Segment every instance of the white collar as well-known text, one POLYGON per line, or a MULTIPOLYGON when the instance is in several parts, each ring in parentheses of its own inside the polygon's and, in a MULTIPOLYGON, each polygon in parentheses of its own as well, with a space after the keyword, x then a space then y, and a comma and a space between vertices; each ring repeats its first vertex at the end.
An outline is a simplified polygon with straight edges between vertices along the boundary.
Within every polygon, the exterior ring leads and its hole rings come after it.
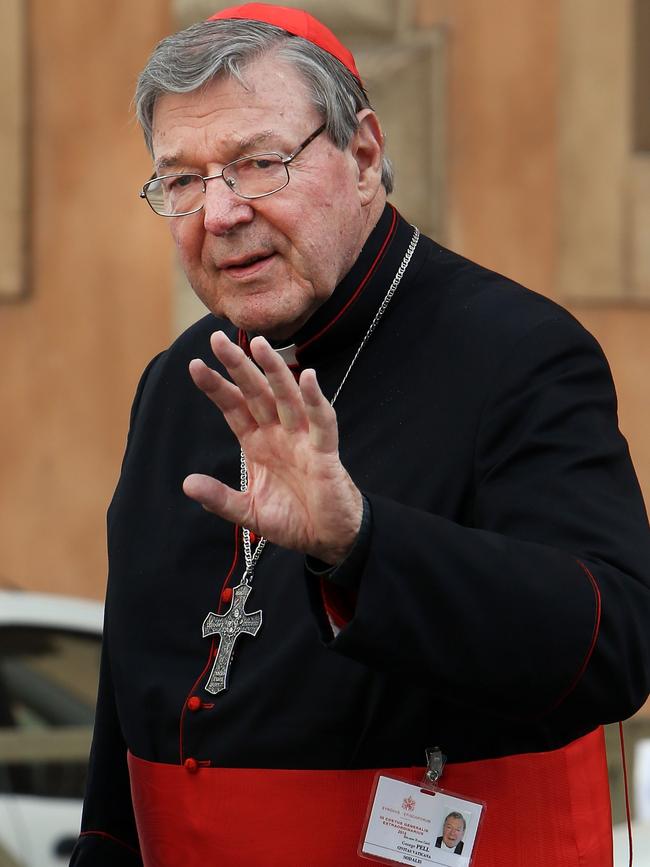
POLYGON ((276 353, 284 360, 287 365, 293 365, 297 364, 297 360, 295 352, 296 348, 295 343, 282 347, 274 348, 276 353))

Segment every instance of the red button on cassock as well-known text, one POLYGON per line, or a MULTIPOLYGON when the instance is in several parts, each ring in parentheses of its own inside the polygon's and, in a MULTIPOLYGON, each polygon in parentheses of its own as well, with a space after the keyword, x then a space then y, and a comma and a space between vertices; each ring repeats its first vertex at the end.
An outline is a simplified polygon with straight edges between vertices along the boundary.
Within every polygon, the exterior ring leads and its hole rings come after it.
POLYGON ((197 696, 191 696, 188 700, 187 705, 188 709, 193 712, 198 711, 202 706, 202 700, 197 696))
POLYGON ((190 773, 196 773, 198 769, 199 765, 197 760, 193 758, 187 758, 184 762, 184 766, 186 770, 190 773))
POLYGON ((227 587, 222 591, 221 595, 221 599, 223 603, 227 604, 231 601, 233 593, 232 588, 227 587))

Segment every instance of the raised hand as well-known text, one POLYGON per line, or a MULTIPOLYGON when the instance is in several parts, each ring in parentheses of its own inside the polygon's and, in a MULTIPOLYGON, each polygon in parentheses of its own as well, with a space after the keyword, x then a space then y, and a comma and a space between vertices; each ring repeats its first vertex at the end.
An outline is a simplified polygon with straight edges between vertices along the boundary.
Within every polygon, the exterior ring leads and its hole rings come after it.
POLYGON ((190 373, 194 382, 220 410, 241 445, 248 466, 248 491, 235 491, 211 476, 192 474, 184 480, 183 491, 208 510, 282 546, 309 554, 331 564, 339 563, 349 552, 358 534, 362 515, 362 496, 340 461, 338 453, 338 429, 335 411, 321 392, 314 370, 303 370, 298 384, 285 363, 262 336, 251 340, 251 353, 261 370, 221 331, 211 336, 211 349, 233 379, 232 383, 198 359, 190 362, 190 373))

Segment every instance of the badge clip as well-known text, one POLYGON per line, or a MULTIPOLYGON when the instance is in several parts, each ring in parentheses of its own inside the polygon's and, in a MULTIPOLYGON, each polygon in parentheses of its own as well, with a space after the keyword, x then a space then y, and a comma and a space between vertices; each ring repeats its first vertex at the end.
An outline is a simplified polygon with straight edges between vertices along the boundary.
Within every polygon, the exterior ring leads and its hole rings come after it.
POLYGON ((439 747, 425 749, 427 763, 427 767, 422 781, 422 785, 429 789, 435 790, 442 775, 447 758, 442 752, 439 747))

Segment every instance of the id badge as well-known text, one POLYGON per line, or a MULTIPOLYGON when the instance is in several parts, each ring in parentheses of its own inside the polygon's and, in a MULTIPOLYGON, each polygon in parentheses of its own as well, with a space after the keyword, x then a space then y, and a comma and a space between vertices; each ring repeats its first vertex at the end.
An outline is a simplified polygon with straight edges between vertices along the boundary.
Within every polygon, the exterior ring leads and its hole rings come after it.
POLYGON ((444 763, 437 760, 439 771, 433 771, 430 756, 442 754, 428 751, 429 767, 420 785, 378 772, 370 802, 367 818, 357 853, 364 858, 389 864, 461 867, 470 866, 476 847, 478 834, 485 809, 485 803, 439 788, 438 782, 444 763))

